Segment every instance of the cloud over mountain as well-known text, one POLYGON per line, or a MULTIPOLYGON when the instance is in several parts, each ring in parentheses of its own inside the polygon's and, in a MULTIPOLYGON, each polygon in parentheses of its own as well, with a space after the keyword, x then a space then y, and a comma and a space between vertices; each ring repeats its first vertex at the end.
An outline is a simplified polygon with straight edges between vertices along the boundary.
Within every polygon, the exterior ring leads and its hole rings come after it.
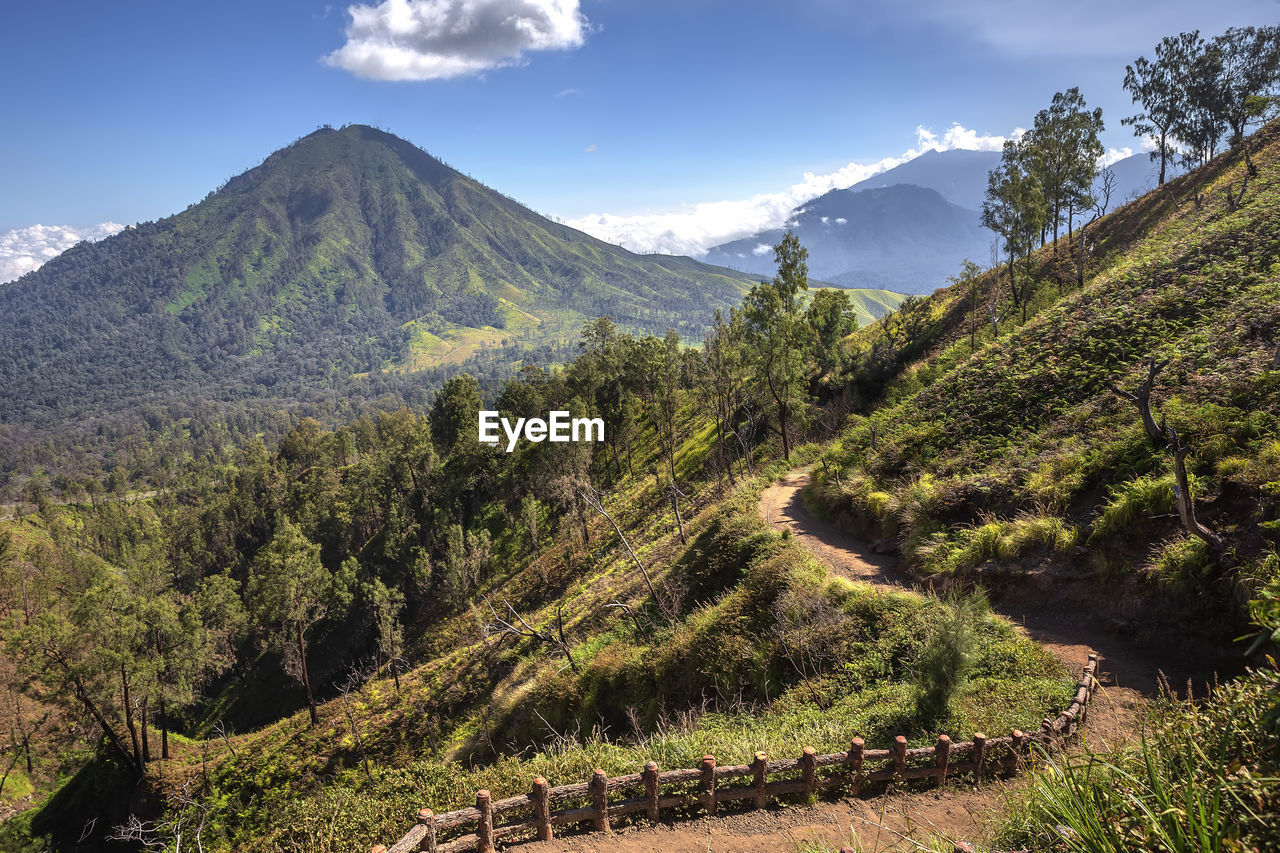
POLYGON ((0 236, 0 284, 10 282, 40 267, 46 262, 79 242, 86 240, 98 240, 116 233, 126 227, 118 223, 107 222, 85 228, 55 225, 51 226, 37 225, 11 230, 0 236))
MULTIPOLYGON (((872 163, 851 162, 833 172, 821 175, 805 172, 801 181, 780 192, 759 194, 748 199, 698 203, 678 210, 630 215, 594 213, 566 222, 573 227, 637 252, 656 251, 665 253, 698 255, 719 244, 783 225, 793 210, 802 203, 832 190, 847 187, 913 159, 929 151, 943 151, 955 149, 999 151, 1008 137, 982 134, 956 123, 940 135, 922 126, 916 127, 916 146, 895 157, 887 157, 872 163)), ((1018 127, 1010 136, 1019 136, 1023 131, 1018 127)))
POLYGON ((588 27, 577 0, 385 0, 377 5, 354 5, 347 8, 351 20, 346 30, 346 44, 324 58, 326 62, 362 77, 378 80, 416 81, 457 77, 522 63, 526 51, 572 49, 583 45, 588 27))

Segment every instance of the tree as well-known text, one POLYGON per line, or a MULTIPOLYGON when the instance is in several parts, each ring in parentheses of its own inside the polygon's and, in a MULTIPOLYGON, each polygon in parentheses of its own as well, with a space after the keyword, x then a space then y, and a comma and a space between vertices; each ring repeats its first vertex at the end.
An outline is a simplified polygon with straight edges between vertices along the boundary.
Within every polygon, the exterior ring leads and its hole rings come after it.
POLYGON ((275 535, 254 559, 246 595, 249 609, 266 635, 266 642, 283 656, 285 671, 299 681, 305 691, 312 725, 319 723, 307 656, 307 633, 326 616, 335 598, 340 600, 346 591, 335 589, 334 576, 321 563, 319 546, 309 541, 298 527, 286 518, 277 527, 275 535))
POLYGON ((1152 62, 1141 56, 1127 67, 1123 85, 1143 111, 1123 119, 1122 124, 1132 126, 1136 136, 1154 140, 1156 147, 1149 156, 1160 163, 1158 185, 1164 186, 1168 161, 1175 155, 1174 132, 1187 108, 1187 77, 1196 57, 1204 46, 1197 31, 1164 37, 1155 49, 1156 60, 1152 62))
POLYGON ((1104 130, 1101 107, 1090 111, 1076 86, 1053 96, 1050 107, 1037 113, 1033 127, 1020 142, 1031 172, 1036 177, 1047 211, 1047 221, 1043 223, 1052 229, 1055 253, 1061 221, 1070 211, 1084 209, 1092 204, 1090 190, 1097 171, 1096 162, 1104 151, 1098 135, 1104 130))
POLYGON ((1222 83, 1222 53, 1198 40, 1190 64, 1185 70, 1185 97, 1181 114, 1174 128, 1175 136, 1183 143, 1184 149, 1181 159, 1185 165, 1198 165, 1206 163, 1214 156, 1219 142, 1226 131, 1226 108, 1222 83))
POLYGON ((1027 281, 1019 289, 1015 273, 1015 262, 1030 252, 1036 235, 1042 231, 1045 214, 1044 198, 1036 178, 1027 168, 1023 149, 1018 142, 1011 140, 1004 144, 1001 165, 988 174, 988 188, 982 210, 982 224, 1000 236, 1007 256, 1011 293, 1015 307, 1021 307, 1025 319, 1027 281))
POLYGON ((776 410, 785 460, 790 458, 789 428, 806 403, 805 364, 810 342, 810 334, 801 312, 800 292, 808 289, 807 270, 807 251, 791 231, 773 248, 779 272, 772 280, 755 285, 744 300, 743 318, 756 380, 767 392, 776 410))
POLYGON ((744 344, 745 333, 740 313, 735 310, 731 314, 730 322, 726 323, 721 313, 717 310, 712 327, 705 337, 696 372, 700 403, 709 410, 717 426, 717 455, 722 459, 725 472, 733 479, 732 460, 734 452, 725 445, 733 443, 749 476, 752 472, 750 439, 754 431, 754 407, 748 389, 747 355, 744 344), (740 415, 748 420, 745 428, 738 426, 740 415))
POLYGON ((967 258, 962 261, 961 271, 948 279, 952 286, 966 284, 968 289, 966 296, 970 317, 970 328, 971 350, 976 350, 976 335, 980 322, 978 310, 980 293, 979 288, 979 279, 984 271, 980 265, 967 258))
POLYGON ((1094 196, 1093 215, 1081 228, 1079 235, 1077 258, 1077 286, 1083 287, 1085 267, 1093 248, 1089 240, 1090 228, 1106 214, 1116 187, 1116 175, 1110 167, 1105 167, 1100 172, 1094 196))
POLYGON ((451 452, 459 442, 469 438, 477 437, 478 415, 483 406, 477 381, 470 375, 464 374, 448 380, 438 393, 430 413, 431 434, 438 453, 443 457, 451 452))
POLYGON ((1208 49, 1217 55, 1218 76, 1217 80, 1218 100, 1224 122, 1231 131, 1230 143, 1234 148, 1243 142, 1248 126, 1266 113, 1277 83, 1280 79, 1280 26, 1230 28, 1221 35, 1214 38, 1208 49))
POLYGON ((815 333, 815 354, 819 376, 835 374, 845 361, 844 339, 858 329, 857 315, 848 292, 842 289, 825 288, 817 291, 810 302, 805 315, 807 323, 815 333))
POLYGON ((363 584, 362 593, 375 630, 376 648, 376 661, 379 668, 384 665, 390 669, 396 691, 400 690, 399 678, 401 658, 403 651, 403 631, 399 620, 405 604, 405 597, 400 591, 383 583, 380 578, 375 577, 363 584))

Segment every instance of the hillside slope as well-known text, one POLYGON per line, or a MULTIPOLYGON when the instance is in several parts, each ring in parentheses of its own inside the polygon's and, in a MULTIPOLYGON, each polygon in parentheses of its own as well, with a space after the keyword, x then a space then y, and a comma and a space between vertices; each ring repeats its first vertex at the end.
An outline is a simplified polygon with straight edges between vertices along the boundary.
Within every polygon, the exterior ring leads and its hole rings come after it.
POLYGON ((1031 285, 1025 311, 1014 305, 1007 269, 998 269, 940 292, 858 334, 855 377, 864 396, 881 401, 867 418, 858 418, 830 453, 842 476, 821 474, 815 496, 856 531, 899 551, 919 576, 956 576, 996 583, 1013 577, 1118 583, 1128 594, 1099 597, 1099 605, 1135 630, 1151 629, 1142 596, 1210 596, 1233 614, 1204 628, 1227 635, 1241 625, 1234 584, 1250 589, 1275 542, 1280 455, 1280 369, 1280 128, 1272 124, 1249 141, 1259 171, 1240 198, 1247 167, 1236 150, 1120 209, 1095 225, 1086 238, 1096 246, 1082 289, 1077 287, 1076 242, 1042 249, 1015 273, 1031 285), (1151 395, 1153 414, 1193 448, 1187 457, 1190 488, 1200 519, 1224 540, 1220 549, 1185 531, 1177 511, 1174 459, 1168 440, 1151 440, 1143 430, 1137 406, 1111 389, 1133 393, 1147 376, 1151 357, 1161 365, 1151 395), (1002 324, 992 333, 991 304, 1002 324))

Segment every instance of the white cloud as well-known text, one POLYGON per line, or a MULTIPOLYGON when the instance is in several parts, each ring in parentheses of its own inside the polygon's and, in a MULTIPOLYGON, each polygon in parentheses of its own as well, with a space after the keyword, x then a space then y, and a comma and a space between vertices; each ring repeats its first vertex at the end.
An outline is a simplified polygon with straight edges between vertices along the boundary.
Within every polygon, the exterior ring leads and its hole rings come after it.
POLYGON ((597 151, 597 146, 593 143, 587 146, 584 150, 585 153, 593 153, 597 151))
POLYGON ((125 226, 111 221, 86 228, 36 225, 12 230, 0 236, 0 285, 12 281, 40 267, 46 262, 82 240, 98 240, 121 231, 125 226))
POLYGON ((1119 149, 1111 148, 1104 154, 1099 157, 1096 165, 1100 168, 1104 168, 1134 155, 1132 150, 1129 146, 1125 146, 1119 149))
POLYGON ((825 225, 829 224, 829 217, 823 215, 820 219, 821 223, 825 225))
POLYGON ((843 217, 839 217, 834 220, 838 225, 843 225, 848 223, 848 219, 843 217))
MULTIPOLYGON (((567 221, 568 225, 636 252, 656 251, 665 253, 699 255, 716 245, 761 231, 786 225, 792 212, 798 205, 833 189, 847 187, 913 159, 928 151, 960 149, 999 151, 1008 137, 979 134, 956 123, 940 135, 921 126, 916 128, 916 146, 895 157, 886 157, 871 163, 851 162, 833 172, 820 175, 805 171, 801 181, 779 192, 758 194, 748 199, 696 203, 678 210, 630 215, 595 213, 567 221)), ((1025 131, 1018 127, 1010 136, 1016 138, 1025 131)))
POLYGON ((327 63, 368 79, 398 81, 440 79, 477 74, 492 69, 520 64, 526 51, 569 49, 583 45, 589 25, 579 8, 579 0, 385 0, 377 5, 352 5, 346 10, 350 16, 345 45, 324 57, 327 63))
POLYGON ((752 250, 752 254, 756 256, 763 256, 772 252, 773 248, 769 245, 765 243, 760 243, 752 250))

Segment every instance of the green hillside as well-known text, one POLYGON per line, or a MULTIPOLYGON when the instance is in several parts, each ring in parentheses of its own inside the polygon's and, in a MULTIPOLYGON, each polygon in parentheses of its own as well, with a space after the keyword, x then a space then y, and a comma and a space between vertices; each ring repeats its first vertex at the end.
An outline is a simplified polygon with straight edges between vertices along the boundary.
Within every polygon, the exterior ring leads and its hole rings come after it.
POLYGON ((1168 444, 1145 435, 1136 405, 1111 391, 1112 384, 1131 393, 1145 377, 1150 357, 1162 364, 1151 395, 1153 413, 1195 448, 1189 457, 1192 487, 1204 520, 1241 551, 1235 561, 1247 563, 1275 514, 1280 398, 1275 359, 1280 321, 1280 194, 1275 183, 1278 128, 1270 125, 1249 141, 1260 171, 1234 209, 1225 197, 1230 186, 1238 196, 1247 165, 1236 151, 1111 214, 1095 226, 1096 250, 1084 288, 1077 288, 1075 263, 1065 249, 1039 249, 1027 270, 1032 296, 1026 322, 1012 305, 1005 269, 954 285, 859 333, 857 378, 885 401, 844 434, 829 453, 845 468, 840 486, 824 474, 823 500, 864 534, 891 537, 920 574, 1028 571, 1059 563, 1106 576, 1131 574, 1196 587, 1216 572, 1200 541, 1182 531, 1173 502, 1173 460, 1168 444), (993 338, 988 307, 993 299, 1006 318, 993 338))
POLYGON ((865 289, 849 289, 829 287, 815 287, 810 292, 815 293, 822 290, 842 290, 849 295, 859 326, 866 326, 895 310, 908 298, 905 294, 887 290, 865 289))
POLYGON ((484 345, 509 348, 509 362, 536 345, 574 338, 584 319, 607 314, 628 329, 699 335, 715 309, 737 304, 750 278, 680 257, 636 255, 544 218, 389 134, 354 124, 340 130, 322 129, 281 150, 180 214, 137 226, 99 243, 80 245, 0 292, 0 423, 43 423, 103 409, 124 400, 163 399, 184 393, 264 398, 301 384, 327 386, 350 375, 463 361, 484 345))

